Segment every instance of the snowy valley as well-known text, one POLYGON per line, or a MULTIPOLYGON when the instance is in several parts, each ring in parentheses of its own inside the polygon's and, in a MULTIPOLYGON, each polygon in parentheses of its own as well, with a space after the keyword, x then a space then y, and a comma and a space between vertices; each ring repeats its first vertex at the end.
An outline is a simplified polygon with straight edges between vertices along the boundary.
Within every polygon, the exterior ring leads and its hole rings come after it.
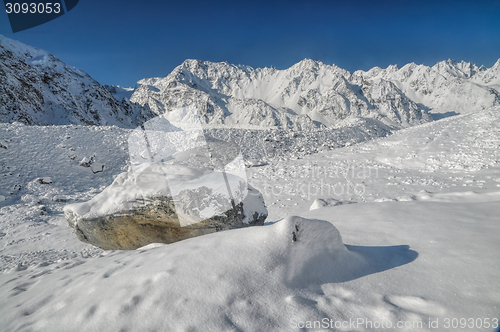
POLYGON ((431 67, 414 64, 352 72, 316 61, 304 60, 286 70, 187 60, 166 77, 141 79, 133 90, 100 85, 84 72, 64 64, 48 53, 0 36, 0 331, 423 331, 494 331, 499 327, 500 307, 499 261, 500 252, 500 59, 491 69, 449 59, 431 67), (79 240, 64 215, 65 205, 90 201, 134 167, 130 144, 135 131, 159 119, 175 125, 193 121, 193 114, 186 114, 186 107, 197 110, 198 129, 207 140, 216 139, 237 144, 244 159, 246 182, 262 194, 268 214, 264 225, 216 232, 170 244, 153 244, 134 250, 103 250, 79 240))

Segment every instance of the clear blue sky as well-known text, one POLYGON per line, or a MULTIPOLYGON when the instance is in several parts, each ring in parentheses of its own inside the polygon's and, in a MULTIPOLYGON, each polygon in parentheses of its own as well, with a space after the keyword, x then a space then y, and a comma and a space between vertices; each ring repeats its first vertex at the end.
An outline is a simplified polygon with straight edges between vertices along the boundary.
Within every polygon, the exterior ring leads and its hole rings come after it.
POLYGON ((290 1, 172 1, 82 0, 74 9, 57 19, 40 26, 15 34, 11 32, 6 13, 2 10, 0 14, 0 34, 46 50, 67 63, 84 70, 101 83, 134 86, 136 81, 144 77, 165 76, 184 60, 189 58, 249 65, 253 67, 274 66, 283 70, 306 57, 337 65, 350 71, 394 64, 403 65, 409 62, 430 65, 449 58, 474 62, 479 65, 492 66, 500 56, 500 1, 354 1, 290 1))

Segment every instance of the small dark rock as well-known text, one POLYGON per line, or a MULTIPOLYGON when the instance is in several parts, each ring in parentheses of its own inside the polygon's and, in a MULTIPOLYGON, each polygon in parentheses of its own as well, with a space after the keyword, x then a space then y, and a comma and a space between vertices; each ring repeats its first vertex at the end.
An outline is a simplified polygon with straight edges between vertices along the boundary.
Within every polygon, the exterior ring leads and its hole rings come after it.
POLYGON ((40 184, 51 184, 52 182, 51 178, 49 177, 46 177, 42 178, 38 178, 36 181, 40 184))

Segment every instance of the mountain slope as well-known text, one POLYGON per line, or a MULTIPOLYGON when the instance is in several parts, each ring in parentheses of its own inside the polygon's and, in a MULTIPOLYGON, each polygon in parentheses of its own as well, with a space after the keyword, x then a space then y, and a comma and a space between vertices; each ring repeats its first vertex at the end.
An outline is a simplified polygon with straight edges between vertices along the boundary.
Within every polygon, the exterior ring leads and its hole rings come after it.
POLYGON ((109 90, 102 86, 83 71, 67 65, 47 52, 4 37, 0 35, 0 122, 11 122, 18 121, 29 125, 73 124, 96 125, 116 125, 122 127, 134 127, 155 115, 146 107, 142 107, 125 99, 119 101, 115 99, 109 90))

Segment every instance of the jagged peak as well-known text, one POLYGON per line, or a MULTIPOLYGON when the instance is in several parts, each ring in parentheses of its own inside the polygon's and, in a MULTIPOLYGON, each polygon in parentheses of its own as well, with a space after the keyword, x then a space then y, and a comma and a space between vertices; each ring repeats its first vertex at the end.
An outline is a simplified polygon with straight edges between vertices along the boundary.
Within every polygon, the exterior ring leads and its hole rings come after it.
POLYGON ((175 68, 171 74, 177 75, 185 71, 191 72, 200 70, 207 73, 209 71, 214 70, 220 72, 227 72, 236 70, 240 70, 246 72, 250 72, 255 70, 251 66, 241 65, 232 64, 226 61, 220 62, 205 61, 194 59, 187 59, 181 64, 175 68))
POLYGON ((463 61, 459 62, 453 59, 447 59, 449 60, 442 61, 435 64, 432 69, 442 74, 450 75, 454 77, 461 78, 469 78, 475 75, 478 70, 478 68, 474 63, 470 62, 463 61))
POLYGON ((368 73, 372 73, 379 72, 383 70, 381 67, 377 66, 371 68, 366 72, 368 73))
POLYGON ((500 69, 500 57, 496 62, 490 69, 500 69))
POLYGON ((308 58, 304 58, 304 59, 298 62, 298 64, 310 65, 314 65, 323 64, 322 62, 318 60, 318 61, 308 58))
POLYGON ((474 63, 462 60, 459 62, 453 59, 449 58, 449 59, 438 62, 433 66, 431 67, 438 68, 449 68, 460 69, 468 67, 470 68, 477 67, 474 63))
POLYGON ((321 61, 317 61, 307 58, 306 58, 288 68, 287 70, 293 70, 312 69, 317 69, 321 66, 324 65, 321 61))
POLYGON ((333 72, 338 75, 347 77, 352 76, 350 72, 334 64, 328 65, 319 60, 314 60, 306 58, 286 69, 283 71, 292 71, 292 72, 308 70, 314 70, 316 71, 321 70, 325 70, 333 72))
POLYGON ((395 65, 389 65, 386 69, 386 71, 396 71, 400 69, 397 64, 393 64, 395 65))
POLYGON ((420 66, 414 62, 410 62, 406 64, 400 69, 407 68, 414 68, 418 66, 420 66))
POLYGON ((436 63, 433 67, 447 66, 451 66, 455 67, 457 65, 457 61, 451 58, 445 60, 443 60, 436 63))
POLYGON ((423 68, 429 70, 431 67, 421 64, 418 64, 414 62, 411 62, 406 64, 397 71, 404 72, 406 72, 411 73, 409 72, 417 71, 423 68))

